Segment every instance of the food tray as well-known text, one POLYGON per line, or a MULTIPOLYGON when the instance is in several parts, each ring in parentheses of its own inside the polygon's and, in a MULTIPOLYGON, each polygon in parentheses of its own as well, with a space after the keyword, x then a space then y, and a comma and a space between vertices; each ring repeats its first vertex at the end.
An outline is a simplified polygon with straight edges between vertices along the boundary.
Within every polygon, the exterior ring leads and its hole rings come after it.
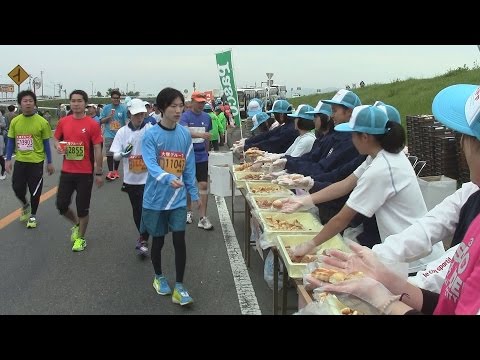
MULTIPOLYGON (((245 164, 235 164, 233 165, 232 166, 232 173, 242 172, 244 171, 248 171, 249 167, 248 167, 244 169, 240 169, 238 168, 242 166, 245 164)), ((253 166, 253 163, 252 164, 253 166)))
POLYGON ((261 182, 262 181, 253 182, 247 181, 246 184, 246 188, 248 192, 249 193, 253 195, 257 194, 270 195, 280 195, 291 196, 292 192, 286 188, 280 185, 274 184, 270 182, 265 181, 261 182), (266 187, 271 188, 277 190, 267 191, 259 191, 261 187, 266 187))
MULTIPOLYGON (((312 239, 316 236, 316 234, 306 235, 295 235, 283 234, 281 235, 277 235, 276 240, 277 244, 277 248, 291 278, 302 278, 304 270, 307 268, 307 263, 293 263, 288 254, 286 248, 287 245, 294 246, 312 239)), ((325 250, 333 248, 341 250, 346 252, 350 252, 341 235, 338 234, 317 247, 317 254, 321 254, 325 250)))
POLYGON ((268 195, 261 194, 255 195, 251 195, 251 204, 252 210, 266 212, 264 211, 277 212, 281 212, 272 207, 264 208, 260 207, 257 203, 257 200, 267 200, 270 202, 275 201, 273 200, 283 199, 287 197, 293 196, 293 192, 289 195, 278 195, 280 194, 268 195))
POLYGON ((264 183, 266 181, 264 180, 252 180, 248 179, 248 180, 243 179, 249 175, 256 175, 261 176, 259 175, 264 175, 264 173, 260 172, 242 171, 240 172, 233 172, 233 177, 235 184, 237 188, 245 188, 246 185, 246 181, 253 182, 251 183, 260 182, 264 183))
POLYGON ((265 240, 275 244, 278 234, 293 234, 312 235, 316 235, 322 228, 320 221, 312 214, 308 212, 285 213, 268 211, 260 211, 257 216, 262 227, 265 240), (303 226, 303 230, 295 229, 290 230, 288 229, 279 229, 277 230, 268 225, 266 218, 270 216, 274 218, 274 219, 285 220, 292 223, 296 220, 303 226))

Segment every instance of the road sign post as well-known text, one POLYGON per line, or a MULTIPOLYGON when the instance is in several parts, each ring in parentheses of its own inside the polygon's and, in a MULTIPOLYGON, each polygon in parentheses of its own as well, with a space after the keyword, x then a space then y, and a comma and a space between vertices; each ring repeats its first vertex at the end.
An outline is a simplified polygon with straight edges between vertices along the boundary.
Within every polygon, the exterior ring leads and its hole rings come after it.
POLYGON ((18 65, 8 73, 8 76, 17 84, 18 88, 18 92, 20 92, 20 84, 24 82, 29 76, 29 74, 19 65, 18 65))

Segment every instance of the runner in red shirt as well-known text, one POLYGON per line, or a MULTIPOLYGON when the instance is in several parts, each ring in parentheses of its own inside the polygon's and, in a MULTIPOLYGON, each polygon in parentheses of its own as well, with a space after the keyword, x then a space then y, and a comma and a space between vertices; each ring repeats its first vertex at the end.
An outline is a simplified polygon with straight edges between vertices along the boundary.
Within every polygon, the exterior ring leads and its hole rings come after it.
POLYGON ((88 225, 91 194, 93 183, 94 162, 96 163, 95 180, 98 187, 103 186, 103 177, 102 170, 103 158, 101 145, 103 140, 98 123, 90 117, 85 115, 85 109, 88 102, 88 94, 82 90, 74 90, 70 95, 70 102, 72 114, 61 119, 57 125, 54 137, 54 145, 58 152, 64 155, 64 159, 58 188, 56 204, 58 211, 74 224, 71 230, 72 251, 82 251, 86 247, 85 234, 88 225), (77 191, 76 200, 77 214, 74 213, 70 207, 73 191, 77 191))

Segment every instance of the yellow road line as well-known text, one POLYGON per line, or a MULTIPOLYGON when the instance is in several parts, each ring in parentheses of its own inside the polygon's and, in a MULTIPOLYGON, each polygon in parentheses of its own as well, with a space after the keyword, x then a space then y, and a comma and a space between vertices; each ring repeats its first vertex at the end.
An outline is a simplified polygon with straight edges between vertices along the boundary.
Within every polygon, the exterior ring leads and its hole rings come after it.
MULTIPOLYGON (((18 219, 21 214, 21 208, 19 208, 8 215, 1 219, 0 220, 0 231, 11 223, 18 219)), ((55 186, 55 187, 51 189, 45 193, 41 195, 40 199, 40 203, 41 203, 47 200, 56 194, 59 186, 55 186)))
MULTIPOLYGON (((19 218, 21 214, 21 208, 20 208, 5 216, 4 218, 0 219, 0 230, 1 230, 19 218)), ((40 203, 41 203, 47 200, 57 193, 58 187, 59 186, 55 186, 55 187, 51 189, 47 192, 41 195, 40 199, 40 203)), ((102 158, 105 162, 106 158, 106 157, 102 158)))

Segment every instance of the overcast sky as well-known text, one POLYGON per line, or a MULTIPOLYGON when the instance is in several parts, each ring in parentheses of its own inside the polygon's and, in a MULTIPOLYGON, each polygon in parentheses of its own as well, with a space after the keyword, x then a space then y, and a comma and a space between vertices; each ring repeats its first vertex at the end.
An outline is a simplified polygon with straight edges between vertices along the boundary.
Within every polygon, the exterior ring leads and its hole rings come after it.
MULTIPOLYGON (((68 93, 75 89, 83 89, 89 94, 98 90, 104 94, 107 89, 115 86, 124 91, 133 90, 140 91, 141 95, 156 94, 165 86, 191 90, 194 80, 199 90, 208 90, 221 87, 216 70, 215 53, 233 48, 233 62, 237 87, 258 84, 266 79, 266 72, 274 73, 273 82, 287 86, 288 92, 293 87, 323 89, 331 87, 341 88, 347 84, 358 83, 362 80, 366 83, 387 83, 396 79, 425 78, 443 74, 448 70, 465 64, 471 68, 475 61, 480 63, 480 53, 476 45, 313 45, 309 46, 281 45, 227 45, 223 46, 195 45, 152 45, 148 46, 132 45, 71 45, 21 45, 15 46, 0 45, 0 84, 13 84, 7 74, 19 63, 30 75, 40 77, 43 70, 44 95, 53 95, 53 84, 61 83, 68 93)), ((27 89, 28 80, 22 84, 21 89, 27 89)))

